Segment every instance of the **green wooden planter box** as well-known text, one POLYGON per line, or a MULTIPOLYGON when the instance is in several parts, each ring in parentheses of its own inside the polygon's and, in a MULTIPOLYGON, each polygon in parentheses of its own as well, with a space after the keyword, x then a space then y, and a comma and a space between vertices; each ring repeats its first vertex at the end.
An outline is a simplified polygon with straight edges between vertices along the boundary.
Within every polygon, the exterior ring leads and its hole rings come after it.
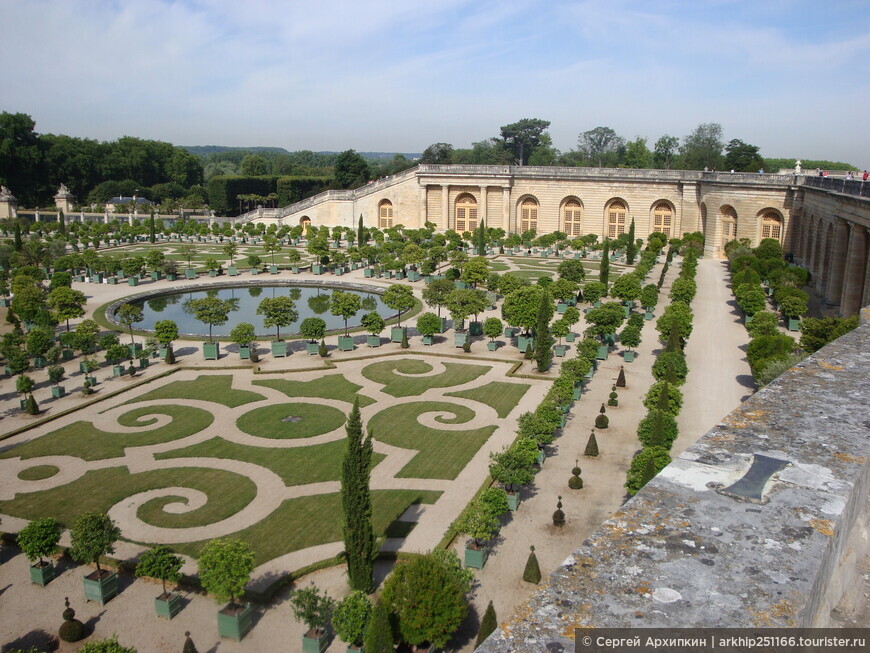
POLYGON ((422 338, 423 344, 428 346, 434 344, 434 336, 432 335, 423 335, 422 338))
POLYGON ((559 314, 564 314, 568 307, 567 303, 559 302, 556 307, 559 314))
POLYGON ((132 343, 134 344, 127 345, 128 351, 131 357, 135 358, 142 350, 143 346, 139 343, 132 343))
POLYGON ((454 347, 463 347, 468 340, 468 333, 454 333, 454 347))
POLYGON ((211 277, 213 278, 218 276, 218 270, 214 269, 210 270, 208 270, 209 277, 211 277))
POLYGON ((471 321, 469 324, 469 332, 471 336, 478 336, 483 335, 483 327, 481 322, 477 321, 471 321))
POLYGON ((169 592, 155 598, 154 604, 156 613, 158 617, 163 617, 171 620, 175 616, 180 612, 182 605, 182 600, 180 595, 173 592, 169 592))
POLYGON ((210 343, 203 343, 203 355, 206 360, 218 360, 219 356, 219 343, 215 342, 210 343))
POLYGON ((510 511, 517 511, 521 501, 519 492, 509 493, 506 493, 508 505, 510 511))
POLYGON ((65 388, 62 386, 53 386, 51 390, 52 390, 52 398, 61 398, 65 396, 65 388))
POLYGON ((7 298, 0 298, 0 307, 9 307, 11 303, 11 301, 7 298))
POLYGON ((123 365, 113 365, 112 367, 113 377, 120 377, 124 375, 126 371, 123 365))
POLYGON ((604 343, 609 346, 611 346, 615 345, 616 339, 616 337, 614 333, 609 333, 611 334, 605 334, 603 338, 604 343))
POLYGON ((299 266, 297 265, 293 265, 295 266, 291 266, 291 272, 294 274, 299 274, 300 272, 299 266))
POLYGON ((255 267, 253 267, 249 270, 252 275, 258 275, 259 273, 259 269, 255 267))
POLYGON ((405 329, 401 327, 396 326, 391 328, 391 342, 396 343, 400 343, 402 342, 405 329))
POLYGON ((251 348, 248 346, 239 345, 239 353, 240 359, 245 360, 250 360, 251 352, 251 348))
POLYGON ((103 605, 117 595, 118 591, 118 577, 116 573, 103 570, 103 577, 98 579, 96 570, 83 578, 85 597, 87 601, 95 601, 103 605))
POLYGON ((354 344, 354 340, 352 336, 338 336, 338 347, 340 351, 353 351, 355 347, 354 344))
POLYGON ((55 568, 49 561, 44 561, 42 565, 37 564, 29 566, 29 574, 31 583, 39 585, 43 587, 56 577, 56 572, 55 568))
POLYGON ((442 316, 441 321, 441 331, 439 332, 443 333, 447 331, 449 327, 449 323, 447 318, 442 316))
POLYGON ((364 276, 365 278, 369 278, 373 277, 374 271, 370 268, 366 268, 364 271, 364 276))
POLYGON ((219 636, 241 641, 250 630, 252 626, 252 611, 249 605, 237 605, 229 604, 218 612, 218 624, 219 636))
POLYGON ((609 352, 609 349, 607 345, 600 345, 598 349, 596 356, 597 360, 606 360, 609 352))
POLYGON ((312 274, 319 275, 323 274, 324 270, 322 265, 316 264, 311 266, 311 270, 312 274))
POLYGON ((34 356, 34 365, 37 369, 41 369, 47 366, 48 363, 46 358, 42 356, 34 356))
POLYGON ((306 350, 309 355, 317 355, 319 352, 319 344, 316 342, 306 342, 306 350))
POLYGON ((151 271, 150 274, 150 278, 155 281, 156 281, 160 280, 162 275, 159 271, 151 271))
POLYGON ((625 351, 624 350, 623 355, 624 360, 626 363, 633 362, 635 356, 635 352, 631 351, 625 351))
POLYGON ((580 400, 582 391, 582 386, 578 386, 573 388, 572 397, 575 400, 580 400))
POLYGON ((800 331, 800 325, 801 323, 800 319, 790 318, 788 320, 788 331, 800 331))
POLYGON ((381 347, 381 341, 380 336, 376 335, 367 335, 367 345, 370 347, 381 347))
POLYGON ((573 332, 569 332, 565 337, 566 341, 569 342, 574 342, 577 334, 573 332))
POLYGON ((519 335, 517 338, 517 347, 521 353, 525 353, 530 343, 533 350, 535 345, 533 336, 519 335))
POLYGON ((138 278, 135 276, 128 278, 128 285, 131 286, 138 286, 139 282, 138 278))
POLYGON ((185 277, 188 279, 195 279, 197 278, 197 274, 196 270, 190 269, 189 269, 185 271, 185 277))
POLYGON ((228 266, 228 275, 231 276, 238 276, 239 272, 238 268, 234 266, 230 266, 229 268, 228 266))
POLYGON ((564 357, 567 349, 568 348, 562 345, 557 345, 555 346, 554 347, 554 353, 556 357, 564 357))
POLYGON ((652 312, 648 311, 644 313, 644 319, 648 321, 653 319, 654 318, 654 314, 652 312))
POLYGON ((278 265, 272 264, 269 266, 269 270, 272 275, 280 273, 279 272, 278 265))
POLYGON ((414 282, 419 281, 421 277, 420 273, 421 272, 412 270, 413 271, 409 271, 407 276, 409 281, 414 282))
POLYGON ((61 354, 62 360, 66 360, 66 361, 70 360, 74 357, 74 353, 73 350, 69 349, 62 349, 61 354))
POLYGON ((464 552, 464 562, 467 568, 468 567, 476 569, 481 569, 483 568, 488 557, 488 548, 484 547, 480 549, 473 549, 466 546, 464 552))
POLYGON ((505 327, 503 331, 503 336, 507 338, 511 338, 513 337, 517 330, 516 328, 512 327, 505 327))
POLYGON ((279 357, 287 357, 287 349, 288 343, 283 340, 277 340, 275 341, 271 341, 271 352, 272 356, 279 357))
POLYGON ((500 344, 496 341, 491 341, 487 343, 487 347, 488 351, 496 351, 498 348, 498 344, 500 344))
POLYGON ((171 273, 170 273, 166 275, 166 279, 169 281, 175 281, 177 278, 177 274, 171 273))
POLYGON ((468 288, 468 284, 467 284, 463 281, 459 280, 455 280, 454 283, 454 287, 457 289, 466 289, 468 288))
MULTIPOLYGON (((535 460, 535 464, 542 465, 546 458, 546 454, 543 449, 539 448, 535 460)), ((564 419, 564 416, 560 418, 560 419, 564 419)))
POLYGON ((564 428, 567 422, 567 415, 562 415, 560 418, 560 428, 564 428))
POLYGON ((328 632, 319 632, 314 630, 310 630, 302 636, 302 653, 322 653, 327 649, 329 642, 328 632))

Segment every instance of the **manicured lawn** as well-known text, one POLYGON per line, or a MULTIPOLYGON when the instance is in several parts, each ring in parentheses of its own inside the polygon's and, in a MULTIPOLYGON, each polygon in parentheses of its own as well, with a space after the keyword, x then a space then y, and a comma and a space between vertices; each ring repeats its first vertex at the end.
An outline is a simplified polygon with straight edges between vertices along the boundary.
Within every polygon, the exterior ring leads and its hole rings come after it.
POLYGON ((67 455, 89 460, 96 460, 123 456, 125 448, 156 444, 183 438, 200 431, 210 425, 214 418, 210 412, 189 406, 167 405, 135 408, 120 416, 119 423, 124 426, 140 426, 155 422, 155 414, 169 415, 173 420, 165 426, 136 433, 112 433, 97 429, 91 422, 79 421, 20 445, 0 454, 0 458, 20 457, 24 459, 50 455, 67 455))
POLYGON ((53 465, 37 465, 23 470, 16 476, 22 480, 31 481, 42 480, 56 475, 60 470, 59 468, 53 465))
POLYGON ((360 406, 364 407, 373 403, 373 399, 364 395, 358 394, 362 387, 349 381, 340 374, 328 374, 309 381, 297 381, 278 378, 254 381, 253 384, 271 388, 284 393, 289 397, 313 397, 338 400, 352 403, 357 396, 360 406))
POLYGON ((510 267, 504 263, 496 260, 488 260, 488 266, 491 271, 500 272, 506 271, 510 269, 510 267))
POLYGON ((286 439, 307 438, 330 432, 342 426, 346 420, 346 415, 337 409, 329 406, 304 403, 285 403, 256 408, 239 417, 236 424, 240 430, 250 435, 265 438, 286 439))
MULTIPOLYGON (((255 564, 260 564, 290 552, 309 547, 342 540, 342 516, 341 497, 339 493, 334 493, 289 499, 270 515, 253 526, 230 535, 250 543, 255 555, 255 564)), ((375 536, 382 535, 409 506, 418 503, 428 504, 437 501, 441 493, 436 491, 410 490, 372 490, 372 519, 375 536)), ((206 541, 171 546, 180 553, 196 556, 206 541)))
POLYGON ((436 375, 418 376, 403 376, 407 375, 425 375, 434 369, 432 365, 424 361, 409 359, 398 359, 367 365, 362 371, 363 376, 370 380, 384 385, 383 392, 396 397, 416 396, 432 388, 451 387, 468 383, 487 373, 492 367, 486 366, 448 363, 444 363, 445 371, 436 375))
MULTIPOLYGON (((293 448, 271 448, 242 445, 219 438, 213 438, 202 443, 156 455, 156 459, 164 459, 194 457, 218 458, 248 462, 262 466, 278 474, 287 486, 340 480, 341 464, 345 446, 344 439, 324 444, 293 448)), ((372 453, 373 467, 384 458, 384 454, 372 453)))
POLYGON ((508 274, 510 274, 520 278, 527 279, 535 283, 539 277, 548 277, 553 278, 555 274, 555 271, 547 271, 540 269, 536 269, 534 270, 527 270, 513 271, 508 274))
POLYGON ((469 399, 480 402, 494 408, 500 418, 506 417, 520 401, 530 386, 528 384, 501 382, 496 381, 480 387, 446 394, 452 396, 469 399))
POLYGON ((474 412, 465 406, 446 402, 414 402, 390 407, 376 414, 367 424, 376 439, 388 444, 404 448, 418 450, 417 454, 396 476, 408 478, 425 478, 454 479, 495 430, 496 426, 458 431, 438 430, 424 426, 417 421, 418 416, 425 413, 438 412, 452 413, 455 417, 437 417, 435 421, 447 424, 462 424, 474 418, 474 412))
POLYGON ((222 520, 242 510, 256 496, 256 487, 251 480, 243 476, 222 470, 202 468, 180 468, 168 470, 157 470, 131 474, 126 467, 115 467, 89 472, 77 480, 60 487, 40 492, 20 494, 14 499, 0 502, 0 513, 28 519, 52 517, 68 528, 80 514, 90 511, 106 512, 115 504, 134 494, 152 489, 177 486, 200 490, 210 498, 200 509, 181 514, 166 513, 160 508, 165 504, 179 499, 163 497, 149 501, 140 508, 140 518, 153 526, 175 528, 201 526, 222 520))
POLYGON ((266 399, 261 395, 245 390, 232 389, 232 375, 202 375, 191 381, 176 381, 169 383, 128 401, 128 403, 162 399, 186 399, 216 402, 228 407, 233 408, 248 403, 266 399))

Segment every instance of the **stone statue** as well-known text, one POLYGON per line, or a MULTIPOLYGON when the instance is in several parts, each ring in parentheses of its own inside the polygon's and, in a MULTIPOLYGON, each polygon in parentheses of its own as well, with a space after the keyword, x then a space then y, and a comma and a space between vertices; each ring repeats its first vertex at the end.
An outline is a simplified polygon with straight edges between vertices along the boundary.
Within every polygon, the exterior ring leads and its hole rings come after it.
POLYGON ((57 192, 57 195, 66 195, 70 194, 70 193, 69 189, 64 185, 66 184, 61 183, 59 188, 57 192))
POLYGON ((0 198, 5 199, 7 199, 12 197, 11 191, 5 186, 0 185, 0 198))
POLYGON ((796 160, 796 162, 794 172, 797 176, 798 175, 802 174, 802 170, 801 165, 802 167, 802 161, 800 160, 796 160))

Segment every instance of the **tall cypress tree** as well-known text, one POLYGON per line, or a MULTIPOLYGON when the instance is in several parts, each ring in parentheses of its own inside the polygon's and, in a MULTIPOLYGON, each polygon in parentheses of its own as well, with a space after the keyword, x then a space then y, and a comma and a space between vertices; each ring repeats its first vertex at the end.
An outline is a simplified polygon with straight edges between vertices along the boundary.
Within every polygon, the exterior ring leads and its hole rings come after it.
POLYGON ((364 438, 359 406, 358 397, 346 422, 346 447, 342 463, 341 486, 342 504, 344 515, 344 540, 347 559, 349 584, 352 589, 371 593, 373 589, 374 538, 371 520, 372 511, 369 485, 372 453, 372 437, 370 432, 364 438))
POLYGON ((14 251, 20 252, 22 248, 22 241, 21 228, 20 223, 16 221, 14 227, 14 251))
POLYGON ((155 217, 152 209, 150 216, 149 227, 149 242, 153 245, 156 241, 156 232, 155 217))
POLYGON ((358 227, 357 240, 358 246, 362 247, 365 243, 365 232, 363 224, 363 217, 361 213, 358 222, 358 227))
POLYGON ((609 269, 610 257, 609 250, 610 248, 609 243, 609 239, 605 239, 603 244, 602 257, 599 272, 599 281, 607 287, 609 276, 609 269))
POLYGON ((549 317, 551 314, 551 304, 552 300, 548 292, 541 293, 541 298, 538 311, 537 324, 535 330, 535 352, 534 357, 537 362, 537 371, 544 372, 549 369, 553 357, 552 350, 552 345, 554 344, 549 325, 549 317))
POLYGON ((58 209, 58 232, 62 234, 66 234, 66 226, 64 213, 62 209, 58 209))
POLYGON ((478 256, 484 256, 486 249, 486 232, 485 221, 481 219, 481 221, 476 232, 476 247, 478 256))
POLYGON ((633 217, 632 217, 628 234, 628 243, 626 249, 626 262, 630 265, 634 263, 637 250, 635 239, 635 222, 633 217))

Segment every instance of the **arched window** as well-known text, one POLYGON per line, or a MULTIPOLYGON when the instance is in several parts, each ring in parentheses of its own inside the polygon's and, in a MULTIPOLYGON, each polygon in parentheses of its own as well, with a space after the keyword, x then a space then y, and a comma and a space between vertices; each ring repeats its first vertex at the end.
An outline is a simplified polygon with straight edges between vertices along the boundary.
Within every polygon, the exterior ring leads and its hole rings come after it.
POLYGON ((379 226, 382 230, 393 226, 393 206, 391 202, 385 199, 380 202, 379 207, 379 226))
POLYGON ((761 239, 771 238, 781 242, 782 230, 782 223, 780 218, 775 212, 766 212, 761 219, 761 239))
POLYGON ((537 201, 533 198, 526 198, 521 205, 521 220, 520 231, 523 232, 531 230, 537 231, 537 226, 538 210, 539 206, 537 201))
POLYGON ((571 199, 566 202, 563 206, 563 216, 564 232, 569 236, 581 236, 581 226, 582 208, 580 204, 577 200, 571 199))
POLYGON ((733 207, 727 205, 720 208, 720 218, 722 226, 722 240, 723 244, 728 242, 737 238, 737 213, 733 207))
POLYGON ((654 211, 653 231, 663 233, 670 239, 672 231, 673 212, 671 206, 665 202, 661 202, 655 206, 654 211))
POLYGON ((311 224, 311 219, 307 216, 302 216, 299 221, 299 225, 303 228, 303 236, 307 236, 309 228, 311 224))
POLYGON ((455 209, 455 230, 461 234, 466 231, 472 231, 477 228, 478 212, 478 205, 473 195, 465 193, 457 197, 455 209))
POLYGON ((607 210, 607 220, 608 224, 607 235, 608 238, 615 238, 625 232, 626 218, 627 209, 625 204, 618 200, 611 203, 607 210))

